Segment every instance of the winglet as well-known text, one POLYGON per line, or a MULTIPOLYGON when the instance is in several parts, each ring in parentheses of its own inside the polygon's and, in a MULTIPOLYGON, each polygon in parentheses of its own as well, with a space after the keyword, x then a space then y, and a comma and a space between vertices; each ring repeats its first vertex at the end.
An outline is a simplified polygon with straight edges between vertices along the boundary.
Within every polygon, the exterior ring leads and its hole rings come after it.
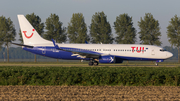
POLYGON ((85 41, 86 44, 89 44, 87 43, 89 42, 85 41))
POLYGON ((55 42, 52 38, 52 41, 54 45, 55 48, 59 50, 61 49, 59 48, 58 45, 57 46, 55 42))

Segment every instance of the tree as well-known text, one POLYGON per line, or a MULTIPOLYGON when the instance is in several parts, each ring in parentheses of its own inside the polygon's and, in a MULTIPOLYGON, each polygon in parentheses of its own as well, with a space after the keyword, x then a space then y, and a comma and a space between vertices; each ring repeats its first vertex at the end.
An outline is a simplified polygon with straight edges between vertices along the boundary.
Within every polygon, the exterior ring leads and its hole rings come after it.
POLYGON ((167 33, 169 40, 169 41, 171 45, 176 47, 178 50, 178 61, 180 64, 180 49, 179 51, 180 45, 180 17, 176 17, 178 16, 176 14, 173 18, 172 17, 170 22, 169 20, 169 24, 167 28, 167 33))
MULTIPOLYGON (((36 16, 33 12, 32 14, 27 14, 26 17, 27 19, 30 23, 42 37, 43 34, 44 32, 44 23, 41 23, 41 19, 37 14, 36 16)), ((20 30, 19 36, 20 34, 20 37, 19 42, 20 40, 22 44, 23 42, 21 31, 20 30)), ((37 62, 36 58, 36 54, 34 54, 34 58, 35 60, 33 61, 37 62)))
POLYGON ((11 45, 8 43, 15 40, 16 32, 14 25, 10 18, 7 18, 7 19, 3 16, 1 16, 0 19, 0 37, 1 45, 4 44, 7 48, 7 59, 8 57, 7 62, 9 62, 9 46, 11 45))
POLYGON ((67 30, 68 36, 70 43, 85 43, 85 41, 89 41, 90 40, 88 35, 87 34, 87 27, 85 21, 84 23, 84 18, 82 13, 75 13, 74 15, 73 13, 70 23, 68 23, 68 32, 67 30))
POLYGON ((114 23, 114 28, 116 32, 117 36, 118 35, 115 40, 117 43, 124 44, 134 44, 136 40, 136 31, 134 27, 133 26, 132 17, 128 16, 128 14, 123 14, 119 15, 117 18, 116 16, 116 21, 114 23))
POLYGON ((113 37, 111 33, 111 28, 110 24, 107 20, 107 16, 105 15, 103 11, 102 12, 98 12, 98 14, 96 11, 95 15, 92 16, 92 18, 90 28, 90 34, 92 38, 92 40, 91 38, 92 43, 101 43, 101 42, 106 44, 113 43, 113 37))
POLYGON ((66 28, 64 26, 62 29, 62 25, 63 23, 59 21, 59 19, 58 15, 54 14, 51 14, 49 18, 47 18, 45 24, 46 22, 46 26, 45 29, 47 30, 45 34, 44 33, 44 38, 48 40, 54 39, 55 41, 61 43, 61 42, 65 42, 67 38, 67 33, 64 32, 66 32, 66 28))
POLYGON ((159 36, 161 36, 161 34, 158 20, 156 20, 154 19, 152 14, 150 13, 146 13, 144 18, 143 20, 141 16, 141 21, 138 21, 138 25, 140 30, 140 32, 138 32, 141 43, 142 44, 156 45, 160 46, 161 44, 159 36))

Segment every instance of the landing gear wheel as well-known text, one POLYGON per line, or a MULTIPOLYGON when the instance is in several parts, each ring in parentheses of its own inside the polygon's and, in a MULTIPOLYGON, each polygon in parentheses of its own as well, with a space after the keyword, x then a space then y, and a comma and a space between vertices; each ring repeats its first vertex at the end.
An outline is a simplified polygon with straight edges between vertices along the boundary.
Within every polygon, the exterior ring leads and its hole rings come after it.
POLYGON ((96 61, 94 61, 94 66, 98 66, 99 63, 96 61))
POLYGON ((158 66, 158 64, 159 63, 155 62, 155 66, 158 66))
POLYGON ((89 66, 93 66, 94 63, 90 61, 89 64, 89 66))

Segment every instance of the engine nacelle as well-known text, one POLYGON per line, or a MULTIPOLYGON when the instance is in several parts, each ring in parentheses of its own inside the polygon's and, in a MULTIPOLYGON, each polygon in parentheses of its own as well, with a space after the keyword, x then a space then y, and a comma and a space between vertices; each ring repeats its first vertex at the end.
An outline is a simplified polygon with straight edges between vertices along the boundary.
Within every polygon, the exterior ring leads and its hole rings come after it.
POLYGON ((99 62, 102 63, 123 63, 123 60, 120 58, 109 55, 107 56, 102 56, 99 58, 99 62))

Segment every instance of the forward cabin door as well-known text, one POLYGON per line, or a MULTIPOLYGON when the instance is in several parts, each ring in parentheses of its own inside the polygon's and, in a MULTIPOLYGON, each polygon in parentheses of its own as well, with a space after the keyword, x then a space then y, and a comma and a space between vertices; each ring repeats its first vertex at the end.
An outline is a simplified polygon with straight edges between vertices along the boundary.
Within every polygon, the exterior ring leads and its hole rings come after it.
POLYGON ((155 55, 155 52, 154 47, 151 52, 152 55, 155 55))

